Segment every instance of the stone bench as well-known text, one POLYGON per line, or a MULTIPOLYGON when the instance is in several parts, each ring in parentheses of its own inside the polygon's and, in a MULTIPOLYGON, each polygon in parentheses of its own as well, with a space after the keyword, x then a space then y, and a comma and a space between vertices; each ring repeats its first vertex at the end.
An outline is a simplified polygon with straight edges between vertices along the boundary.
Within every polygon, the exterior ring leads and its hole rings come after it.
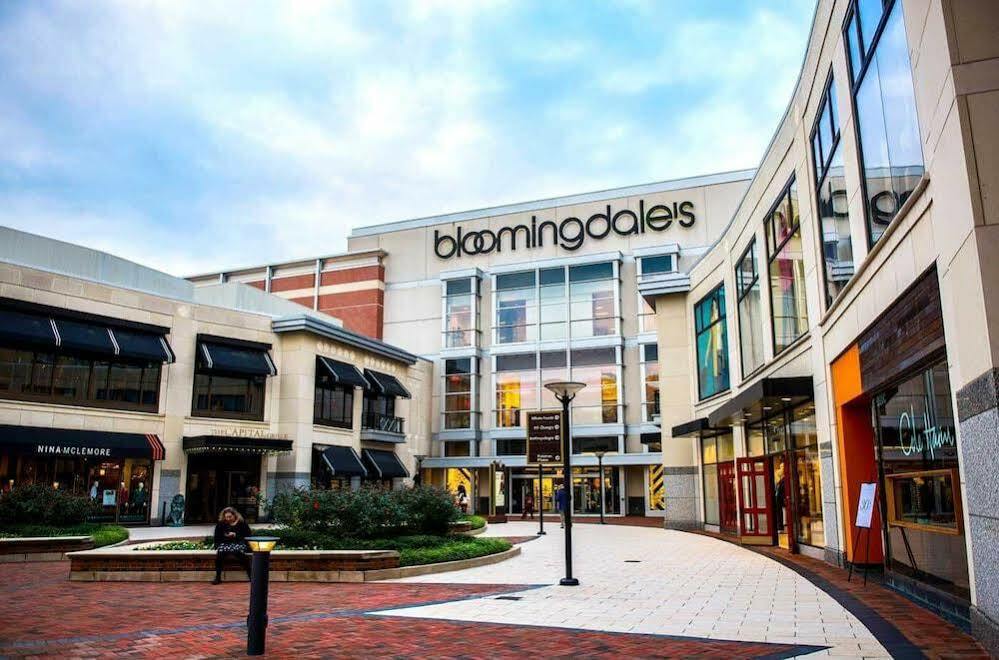
MULTIPOLYGON (((215 550, 145 550, 140 546, 133 545, 68 553, 71 581, 122 581, 155 582, 210 581, 214 576, 215 550)), ((399 553, 392 550, 276 550, 271 553, 270 568, 270 580, 277 582, 295 581, 308 582, 365 582, 370 571, 398 568, 400 564, 399 553)), ((247 581, 246 573, 232 560, 226 562, 223 581, 247 581)))
POLYGON ((68 553, 90 550, 94 547, 93 539, 89 536, 64 536, 60 537, 42 537, 0 538, 0 563, 23 562, 59 561, 66 559, 68 553))

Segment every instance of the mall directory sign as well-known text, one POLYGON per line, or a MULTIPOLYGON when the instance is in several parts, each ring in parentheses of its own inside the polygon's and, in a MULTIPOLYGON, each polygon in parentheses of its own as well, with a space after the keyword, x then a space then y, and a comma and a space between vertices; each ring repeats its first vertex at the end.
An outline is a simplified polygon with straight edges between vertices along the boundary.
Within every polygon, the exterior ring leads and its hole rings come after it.
POLYGON ((529 411, 527 415, 527 464, 550 463, 557 463, 562 461, 561 440, 562 411, 529 411))

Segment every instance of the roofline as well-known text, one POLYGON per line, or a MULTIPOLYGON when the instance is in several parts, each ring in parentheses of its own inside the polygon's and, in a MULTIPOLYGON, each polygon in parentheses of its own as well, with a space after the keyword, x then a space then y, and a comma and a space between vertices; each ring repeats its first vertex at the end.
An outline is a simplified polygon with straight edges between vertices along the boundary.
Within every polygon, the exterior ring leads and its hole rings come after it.
POLYGON ((334 340, 340 343, 371 352, 386 358, 412 365, 421 360, 427 360, 402 349, 375 339, 359 334, 308 315, 302 314, 275 319, 272 323, 272 331, 278 334, 297 331, 307 331, 334 340))
POLYGON ((341 252, 315 257, 308 257, 291 259, 284 261, 276 261, 237 267, 229 269, 217 270, 184 276, 179 279, 191 280, 212 277, 218 278, 219 274, 235 275, 257 271, 269 267, 288 267, 310 265, 314 264, 317 260, 325 262, 340 260, 346 261, 355 258, 367 256, 377 256, 382 257, 388 255, 383 249, 377 248, 341 252))
POLYGON ((663 181, 595 191, 484 208, 371 225, 353 229, 347 238, 354 238, 423 227, 545 209, 560 206, 586 203, 608 199, 664 192, 749 180, 755 176, 756 168, 701 175, 663 181))

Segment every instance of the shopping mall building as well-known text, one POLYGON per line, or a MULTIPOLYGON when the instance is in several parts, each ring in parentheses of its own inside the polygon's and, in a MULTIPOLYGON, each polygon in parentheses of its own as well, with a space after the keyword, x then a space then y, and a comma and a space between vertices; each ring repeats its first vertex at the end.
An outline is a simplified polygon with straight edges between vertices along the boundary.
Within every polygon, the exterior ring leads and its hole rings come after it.
POLYGON ((547 510, 564 475, 555 465, 542 477, 525 460, 525 412, 558 407, 542 384, 567 377, 587 384, 572 404, 573 494, 578 514, 661 516, 667 528, 705 529, 747 544, 776 545, 835 563, 885 564, 888 584, 966 627, 999 653, 999 248, 999 4, 990 0, 819 0, 795 92, 757 168, 364 227, 353 230, 345 253, 209 273, 184 281, 65 244, 3 249, 1 276, 0 475, 6 480, 44 479, 95 492, 114 514, 154 520, 173 494, 186 494, 192 520, 224 501, 246 506, 287 486, 355 487, 365 479, 398 486, 415 477, 469 494, 473 510, 518 516, 529 493, 547 510), (144 479, 148 497, 152 511, 136 513, 133 494, 144 479), (861 501, 872 504, 871 527, 857 526, 861 501))

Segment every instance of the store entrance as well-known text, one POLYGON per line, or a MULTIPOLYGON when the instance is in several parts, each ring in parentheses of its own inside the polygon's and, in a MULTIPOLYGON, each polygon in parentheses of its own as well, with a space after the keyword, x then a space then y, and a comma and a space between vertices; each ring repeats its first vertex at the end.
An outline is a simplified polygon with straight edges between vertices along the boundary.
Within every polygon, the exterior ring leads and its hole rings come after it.
POLYGON ((772 469, 770 457, 743 457, 736 460, 739 482, 739 496, 741 513, 740 528, 740 535, 742 543, 751 544, 772 545, 774 533, 773 520, 773 498, 769 495, 772 491, 772 469))
POLYGON ((772 508, 778 546, 791 551, 794 537, 791 521, 789 515, 791 509, 790 498, 792 490, 789 483, 791 477, 786 452, 773 455, 771 462, 771 476, 773 504, 772 508))
POLYGON ((259 516, 258 494, 260 490, 261 458, 255 455, 246 456, 200 454, 188 456, 188 465, 186 512, 186 523, 209 523, 217 521, 220 510, 228 506, 236 508, 248 522, 256 522, 259 516))

